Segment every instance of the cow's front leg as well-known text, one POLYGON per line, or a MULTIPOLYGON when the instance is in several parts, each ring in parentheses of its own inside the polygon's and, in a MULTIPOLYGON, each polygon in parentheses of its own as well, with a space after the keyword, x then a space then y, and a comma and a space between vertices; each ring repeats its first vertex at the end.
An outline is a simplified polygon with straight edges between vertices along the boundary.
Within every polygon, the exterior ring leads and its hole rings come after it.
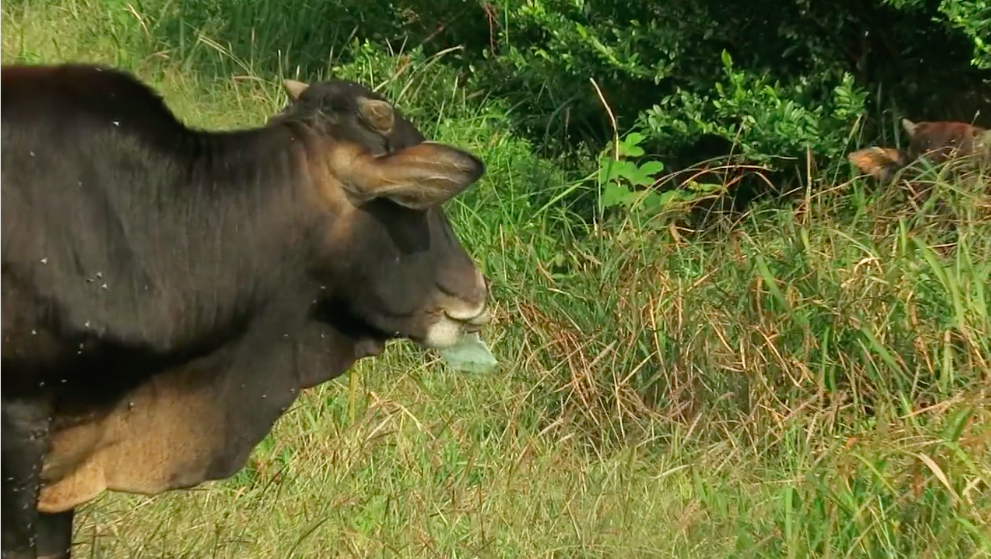
POLYGON ((38 559, 70 559, 71 555, 72 534, 74 510, 71 509, 67 511, 53 514, 39 513, 37 524, 37 553, 38 559))
POLYGON ((2 511, 2 540, 0 544, 3 559, 36 559, 37 552, 36 539, 38 524, 37 500, 39 495, 41 466, 47 452, 51 409, 49 404, 43 400, 4 397, 0 399, 0 421, 3 427, 0 436, 2 483, 2 503, 0 507, 2 511))

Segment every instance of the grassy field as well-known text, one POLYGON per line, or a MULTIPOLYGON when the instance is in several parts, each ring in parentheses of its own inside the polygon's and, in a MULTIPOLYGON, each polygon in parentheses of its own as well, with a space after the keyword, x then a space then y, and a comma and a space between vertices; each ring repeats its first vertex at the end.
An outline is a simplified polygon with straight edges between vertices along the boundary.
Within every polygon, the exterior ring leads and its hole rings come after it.
MULTIPOLYGON (((486 336, 503 365, 493 374, 471 375, 450 371, 433 355, 400 342, 340 379, 310 391, 281 419, 242 472, 229 480, 156 497, 108 494, 88 505, 78 515, 77 558, 289 558, 368 557, 991 558, 991 202, 963 184, 935 184, 943 209, 913 209, 895 192, 873 193, 853 181, 809 192, 795 210, 756 209, 737 223, 720 222, 704 233, 675 235, 630 221, 593 227, 562 209, 557 199, 584 187, 581 172, 542 159, 506 126, 506 108, 495 101, 467 97, 441 57, 387 52, 343 42, 346 61, 331 72, 382 88, 429 137, 466 147, 482 156, 490 169, 482 182, 449 209, 461 238, 495 283, 496 323, 486 336)), ((125 2, 19 0, 2 5, 2 62, 100 61, 128 67, 160 89, 177 114, 194 125, 226 128, 259 124, 285 102, 277 80, 293 75, 292 51, 307 43, 263 1, 229 13, 247 22, 243 33, 259 59, 238 58, 222 43, 168 20, 168 2, 148 1, 140 11, 125 2)))

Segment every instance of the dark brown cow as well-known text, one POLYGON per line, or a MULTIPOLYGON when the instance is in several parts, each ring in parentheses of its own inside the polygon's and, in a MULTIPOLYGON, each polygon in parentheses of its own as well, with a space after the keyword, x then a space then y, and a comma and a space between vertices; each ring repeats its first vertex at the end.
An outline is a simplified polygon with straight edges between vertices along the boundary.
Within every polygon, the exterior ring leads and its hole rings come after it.
POLYGON ((353 82, 329 81, 309 87, 287 81, 294 102, 264 127, 226 132, 195 131, 180 123, 152 90, 122 71, 89 65, 3 67, 2 97, 3 557, 35 559, 37 553, 67 555, 65 529, 71 530, 71 508, 106 489, 154 493, 233 475, 301 389, 346 371, 355 359, 379 352, 387 338, 407 338, 427 347, 447 348, 488 321, 485 281, 454 236, 440 205, 476 181, 485 172, 479 159, 452 147, 425 141, 382 97, 353 82), (37 507, 56 515, 38 518, 37 507))
POLYGON ((850 153, 847 158, 860 169, 882 182, 889 182, 899 170, 923 158, 934 164, 941 164, 954 157, 974 157, 977 164, 991 159, 991 132, 982 128, 961 122, 925 122, 915 123, 903 118, 902 125, 910 140, 907 150, 899 150, 890 148, 870 147, 850 153))

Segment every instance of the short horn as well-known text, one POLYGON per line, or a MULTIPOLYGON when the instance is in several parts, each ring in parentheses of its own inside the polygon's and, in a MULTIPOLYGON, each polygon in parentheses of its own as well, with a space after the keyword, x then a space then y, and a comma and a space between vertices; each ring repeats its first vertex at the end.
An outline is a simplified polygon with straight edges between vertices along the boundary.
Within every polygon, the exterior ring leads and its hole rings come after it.
POLYGON ((391 104, 385 101, 360 97, 358 100, 358 108, 359 114, 363 121, 375 130, 383 134, 387 134, 391 133, 395 123, 395 111, 391 104))

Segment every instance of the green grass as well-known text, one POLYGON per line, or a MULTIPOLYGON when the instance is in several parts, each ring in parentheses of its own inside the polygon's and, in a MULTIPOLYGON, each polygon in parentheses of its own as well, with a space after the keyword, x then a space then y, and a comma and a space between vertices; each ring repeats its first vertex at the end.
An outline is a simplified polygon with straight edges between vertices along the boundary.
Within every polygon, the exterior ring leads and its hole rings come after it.
MULTIPOLYGON (((619 218, 593 227, 567 211, 559 200, 586 192, 583 169, 564 169, 533 155, 532 147, 511 132, 501 102, 467 97, 441 55, 432 58, 340 43, 348 62, 327 72, 380 86, 430 137, 472 149, 490 169, 484 180, 449 209, 461 238, 493 280, 497 322, 486 336, 503 363, 497 374, 467 375, 450 371, 433 355, 400 343, 343 378, 305 393, 256 451, 245 469, 229 480, 156 497, 107 494, 79 511, 76 557, 124 558, 372 557, 973 558, 991 556, 991 207, 987 196, 941 180, 936 187, 942 210, 909 208, 896 191, 873 194, 857 183, 842 184, 807 199, 796 212, 762 207, 734 225, 724 221, 701 233, 674 235, 619 218)), ((292 51, 272 54, 281 41, 299 51, 307 44, 277 12, 260 21, 278 22, 266 36, 246 26, 240 35, 199 39, 167 30, 186 28, 167 18, 163 2, 145 2, 141 11, 84 0, 4 3, 2 61, 97 60, 127 66, 160 89, 182 118, 198 126, 233 127, 260 123, 285 101, 277 85, 281 68, 293 68, 292 51), (233 59, 226 43, 257 44, 265 63, 233 59)), ((263 17, 269 4, 259 3, 255 15, 237 12, 239 18, 263 17)))

